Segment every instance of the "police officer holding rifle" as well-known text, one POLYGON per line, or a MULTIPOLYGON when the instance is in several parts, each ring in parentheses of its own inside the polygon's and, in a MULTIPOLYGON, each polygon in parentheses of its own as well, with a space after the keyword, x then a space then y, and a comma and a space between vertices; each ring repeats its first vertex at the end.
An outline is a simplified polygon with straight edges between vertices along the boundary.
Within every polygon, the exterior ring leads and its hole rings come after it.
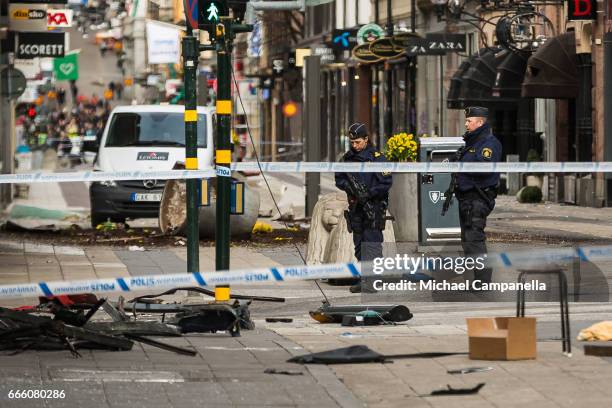
MULTIPOLYGON (((335 173, 335 183, 338 188, 347 193, 349 208, 345 213, 348 229, 352 232, 356 258, 360 261, 369 261, 382 256, 383 231, 385 226, 388 203, 388 193, 392 183, 392 177, 390 173, 376 173, 365 172, 361 173, 335 173)), ((376 150, 369 139, 366 125, 357 121, 351 125, 348 130, 351 148, 344 155, 341 161, 346 162, 386 162, 384 155, 376 150)), ((351 287, 351 292, 359 292, 362 287, 358 284, 351 287)))
MULTIPOLYGON (((494 208, 499 180, 499 173, 462 173, 453 173, 449 188, 446 192, 442 215, 447 211, 452 199, 453 192, 459 202, 459 212, 461 232, 461 242, 465 255, 481 256, 487 252, 485 230, 487 218, 494 208)), ((484 107, 467 107, 465 111, 466 120, 465 124, 466 132, 463 136, 466 145, 459 149, 456 154, 454 160, 461 162, 500 162, 502 155, 501 143, 492 133, 488 120, 488 109, 484 107)), ((492 281, 492 269, 486 268, 481 270, 474 270, 474 278, 487 283, 492 281)))

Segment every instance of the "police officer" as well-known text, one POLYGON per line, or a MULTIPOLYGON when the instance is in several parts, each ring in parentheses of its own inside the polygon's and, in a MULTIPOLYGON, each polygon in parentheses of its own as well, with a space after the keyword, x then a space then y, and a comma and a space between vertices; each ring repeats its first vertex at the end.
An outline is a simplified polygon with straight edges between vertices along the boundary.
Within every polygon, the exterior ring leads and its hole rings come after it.
MULTIPOLYGON (((353 234, 355 257, 360 261, 372 260, 382 256, 383 231, 385 226, 385 217, 388 204, 388 193, 392 183, 392 177, 390 173, 377 173, 364 172, 360 173, 335 173, 335 183, 338 188, 347 193, 349 208, 345 213, 349 229, 353 234)), ((366 125, 357 121, 349 127, 348 132, 351 148, 344 155, 341 161, 346 162, 386 162, 384 155, 375 149, 369 140, 366 125)), ((360 285, 351 287, 352 292, 359 291, 360 285)))
MULTIPOLYGON (((459 202, 459 212, 461 232, 461 242, 465 255, 481 256, 487 252, 485 230, 487 218, 495 206, 495 201, 499 179, 499 173, 457 173, 456 178, 456 187, 455 194, 459 202)), ((465 111, 466 120, 465 124, 466 132, 463 136, 466 145, 459 151, 459 162, 497 162, 501 160, 502 154, 501 142, 492 134, 491 127, 487 121, 488 115, 488 109, 484 107, 467 107, 465 111)), ((490 282, 492 277, 492 271, 489 267, 481 270, 474 269, 474 278, 486 282, 490 282)))

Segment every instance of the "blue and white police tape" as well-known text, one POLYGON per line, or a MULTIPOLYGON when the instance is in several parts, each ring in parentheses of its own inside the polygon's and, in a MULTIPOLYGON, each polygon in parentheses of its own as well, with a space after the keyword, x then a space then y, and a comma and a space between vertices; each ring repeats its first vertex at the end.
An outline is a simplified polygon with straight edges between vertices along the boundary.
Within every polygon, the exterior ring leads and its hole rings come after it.
MULTIPOLYGON (((261 169, 265 172, 295 173, 357 172, 430 173, 468 172, 473 173, 522 173, 526 172, 537 173, 577 173, 612 172, 612 162, 477 162, 375 162, 261 162, 261 169)), ((255 162, 239 162, 231 164, 231 169, 237 171, 258 171, 260 166, 255 162)))
POLYGON ((33 183, 56 182, 88 182, 101 181, 140 180, 155 179, 159 180, 174 179, 197 179, 214 177, 216 174, 214 169, 207 169, 205 170, 179 170, 157 171, 122 171, 110 172, 96 171, 74 172, 59 173, 39 172, 11 174, 0 174, 0 184, 13 183, 33 183))
MULTIPOLYGON (((366 172, 417 173, 447 173, 451 172, 490 173, 589 173, 599 172, 604 173, 612 172, 612 162, 509 162, 487 163, 457 163, 453 162, 439 163, 370 162, 364 163, 316 162, 260 162, 261 168, 265 173, 295 173, 366 172)), ((60 173, 38 172, 11 174, 0 174, 0 184, 15 183, 72 182, 78 182, 156 179, 156 180, 179 179, 198 179, 218 176, 229 177, 232 171, 260 171, 259 165, 255 162, 232 163, 230 169, 220 166, 215 169, 191 170, 145 171, 123 171, 111 172, 93 171, 60 173)))
MULTIPOLYGON (((357 278, 361 276, 362 264, 341 263, 318 265, 266 268, 234 271, 184 273, 157 275, 133 276, 104 279, 73 281, 61 281, 0 285, 0 299, 90 293, 101 293, 128 292, 140 290, 158 290, 184 286, 211 286, 228 284, 235 285, 268 284, 317 279, 357 278)), ((487 264, 497 269, 516 269, 529 266, 542 266, 546 264, 562 264, 575 261, 586 262, 612 261, 612 246, 590 246, 588 247, 571 247, 524 251, 493 253, 487 254, 487 264)), ((416 272, 429 273, 422 266, 416 272)), ((408 254, 418 258, 420 254, 408 254)), ((428 254, 429 257, 437 254, 428 254)))
POLYGON ((259 284, 316 279, 360 277, 359 264, 328 264, 324 265, 266 268, 234 271, 185 273, 156 275, 135 276, 104 279, 73 281, 54 281, 22 284, 0 285, 0 299, 12 298, 63 295, 85 293, 100 293, 129 292, 138 290, 165 289, 181 286, 210 286, 230 284, 259 284))

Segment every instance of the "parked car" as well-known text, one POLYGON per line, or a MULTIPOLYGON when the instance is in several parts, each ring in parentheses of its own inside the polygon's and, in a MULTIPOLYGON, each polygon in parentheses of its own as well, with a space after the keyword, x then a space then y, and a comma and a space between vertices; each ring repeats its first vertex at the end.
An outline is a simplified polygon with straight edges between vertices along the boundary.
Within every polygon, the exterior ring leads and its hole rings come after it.
MULTIPOLYGON (((176 162, 185 162, 184 106, 175 105, 135 105, 117 107, 111 113, 101 138, 97 156, 94 165, 94 171, 105 171, 148 170, 159 171, 172 170, 176 162)), ((90 187, 91 223, 93 228, 109 219, 115 222, 124 222, 128 218, 153 218, 158 217, 161 198, 165 184, 164 180, 149 179, 145 180, 93 182, 90 187)), ((198 107, 197 135, 198 147, 198 169, 212 169, 213 161, 213 123, 214 107, 198 107)))

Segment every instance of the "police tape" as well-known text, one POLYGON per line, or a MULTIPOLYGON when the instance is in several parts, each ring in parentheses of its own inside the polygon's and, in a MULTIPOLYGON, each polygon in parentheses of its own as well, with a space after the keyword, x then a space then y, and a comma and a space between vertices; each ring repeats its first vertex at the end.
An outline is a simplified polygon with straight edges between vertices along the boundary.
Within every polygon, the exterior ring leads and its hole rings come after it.
POLYGON ((255 172, 261 170, 267 173, 292 173, 365 172, 416 173, 447 173, 451 172, 488 173, 603 173, 612 172, 612 162, 499 162, 495 163, 419 162, 376 162, 358 163, 328 162, 260 162, 238 162, 231 164, 230 168, 219 166, 215 169, 198 170, 130 171, 105 172, 101 171, 70 172, 62 173, 37 172, 10 174, 0 174, 0 184, 17 183, 70 182, 80 182, 134 180, 154 179, 158 180, 179 179, 198 179, 219 176, 230 177, 230 171, 248 171, 255 172))
POLYGON ((180 170, 158 171, 122 171, 112 172, 96 171, 74 172, 57 173, 43 172, 8 174, 0 174, 0 184, 15 183, 34 183, 57 182, 84 182, 107 181, 136 180, 141 180, 154 179, 158 180, 175 179, 198 179, 214 177, 216 173, 214 169, 209 169, 205 170, 180 170))
MULTIPOLYGON (((359 278, 362 274, 362 263, 339 263, 333 264, 266 268, 232 271, 180 273, 174 274, 132 276, 113 278, 75 281, 55 281, 4 285, 0 285, 0 299, 92 293, 105 294, 119 292, 129 292, 143 290, 158 290, 186 286, 197 286, 271 284, 319 279, 359 278)), ((564 264, 570 262, 595 262, 612 260, 612 246, 590 246, 586 247, 568 247, 538 250, 492 253, 487 254, 487 266, 502 269, 519 269, 523 267, 542 266, 548 264, 564 264)), ((422 263, 419 270, 413 270, 408 273, 420 272, 425 273, 436 271, 427 271, 422 263)), ((368 275, 374 270, 369 264, 363 273, 368 275)), ((399 271, 393 268, 387 276, 396 276, 399 271)), ((428 254, 428 256, 444 256, 441 254, 428 254)))
POLYGON ((451 172, 488 173, 579 173, 612 172, 612 162, 358 162, 263 162, 259 164, 255 162, 238 162, 231 165, 231 169, 235 171, 256 171, 260 170, 271 173, 286 173, 367 172, 424 173, 447 173, 451 172))

